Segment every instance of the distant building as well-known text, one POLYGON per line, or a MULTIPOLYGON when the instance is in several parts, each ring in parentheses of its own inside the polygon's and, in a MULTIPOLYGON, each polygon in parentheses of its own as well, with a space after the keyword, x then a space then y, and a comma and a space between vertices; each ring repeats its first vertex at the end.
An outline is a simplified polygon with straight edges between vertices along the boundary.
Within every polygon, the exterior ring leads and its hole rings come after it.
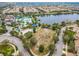
POLYGON ((32 22, 31 18, 26 17, 20 18, 21 17, 17 18, 16 19, 17 24, 19 24, 21 28, 24 27, 25 27, 29 24, 32 24, 32 22))
POLYGON ((9 24, 9 25, 13 22, 15 22, 15 17, 12 15, 7 15, 5 18, 4 22, 6 23, 4 24, 9 24))

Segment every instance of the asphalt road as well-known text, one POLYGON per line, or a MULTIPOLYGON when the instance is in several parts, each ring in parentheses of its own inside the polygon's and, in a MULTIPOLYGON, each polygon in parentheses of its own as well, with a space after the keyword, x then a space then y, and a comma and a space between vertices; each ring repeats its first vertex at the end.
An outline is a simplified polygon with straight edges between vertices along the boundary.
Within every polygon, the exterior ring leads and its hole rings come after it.
POLYGON ((9 32, 10 32, 12 28, 7 26, 7 28, 8 32, 2 35, 0 35, 0 42, 5 41, 3 40, 8 40, 12 43, 15 44, 23 56, 30 56, 29 52, 25 49, 24 49, 22 41, 20 39, 13 36, 11 36, 9 32))

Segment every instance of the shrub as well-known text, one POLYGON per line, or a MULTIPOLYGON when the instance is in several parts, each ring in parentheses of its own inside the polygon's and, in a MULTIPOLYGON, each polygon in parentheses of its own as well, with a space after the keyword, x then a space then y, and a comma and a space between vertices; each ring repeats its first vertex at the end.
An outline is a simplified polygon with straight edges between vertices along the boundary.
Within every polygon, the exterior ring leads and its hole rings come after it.
POLYGON ((39 47, 39 52, 43 53, 42 52, 44 51, 44 47, 45 46, 41 45, 39 47))
POLYGON ((49 48, 50 52, 49 56, 50 54, 50 56, 54 53, 55 47, 55 45, 54 44, 50 44, 48 48, 49 48))
POLYGON ((32 37, 32 32, 28 32, 24 34, 24 36, 27 40, 28 39, 32 37))
POLYGON ((58 23, 54 23, 52 26, 52 30, 57 30, 61 28, 61 27, 58 23))
POLYGON ((66 41, 69 45, 70 41, 73 41, 74 39, 74 34, 76 33, 70 30, 66 30, 64 33, 64 38, 63 36, 64 40, 63 40, 66 45, 66 41))
POLYGON ((13 37, 14 36, 18 37, 19 33, 15 31, 11 31, 10 33, 13 37))
POLYGON ((50 44, 49 46, 49 50, 54 50, 55 47, 54 44, 50 44))
POLYGON ((41 27, 44 28, 49 28, 51 26, 47 24, 41 24, 41 27))

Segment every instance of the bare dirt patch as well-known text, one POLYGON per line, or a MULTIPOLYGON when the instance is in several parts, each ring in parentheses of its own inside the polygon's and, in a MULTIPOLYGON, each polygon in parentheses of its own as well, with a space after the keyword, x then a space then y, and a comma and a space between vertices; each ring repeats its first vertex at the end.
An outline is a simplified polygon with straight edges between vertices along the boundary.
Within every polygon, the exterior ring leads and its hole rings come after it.
POLYGON ((38 32, 34 33, 34 37, 36 38, 37 42, 37 43, 32 49, 33 52, 37 55, 44 55, 48 53, 49 52, 49 48, 48 48, 51 43, 53 43, 53 37, 55 34, 55 32, 49 29, 43 28, 38 28, 40 29, 36 31, 38 32), (44 52, 42 53, 39 52, 39 47, 40 45, 44 45, 44 52))

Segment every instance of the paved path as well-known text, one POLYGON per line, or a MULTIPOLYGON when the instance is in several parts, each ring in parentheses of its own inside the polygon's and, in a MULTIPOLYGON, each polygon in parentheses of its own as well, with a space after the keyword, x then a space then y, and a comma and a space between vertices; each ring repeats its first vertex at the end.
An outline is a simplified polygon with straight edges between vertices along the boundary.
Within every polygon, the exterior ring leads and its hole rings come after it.
POLYGON ((58 39, 59 37, 59 40, 56 44, 56 50, 54 54, 52 55, 57 56, 61 56, 62 55, 63 47, 64 49, 63 37, 63 31, 64 31, 66 27, 65 27, 61 28, 61 29, 58 39))

